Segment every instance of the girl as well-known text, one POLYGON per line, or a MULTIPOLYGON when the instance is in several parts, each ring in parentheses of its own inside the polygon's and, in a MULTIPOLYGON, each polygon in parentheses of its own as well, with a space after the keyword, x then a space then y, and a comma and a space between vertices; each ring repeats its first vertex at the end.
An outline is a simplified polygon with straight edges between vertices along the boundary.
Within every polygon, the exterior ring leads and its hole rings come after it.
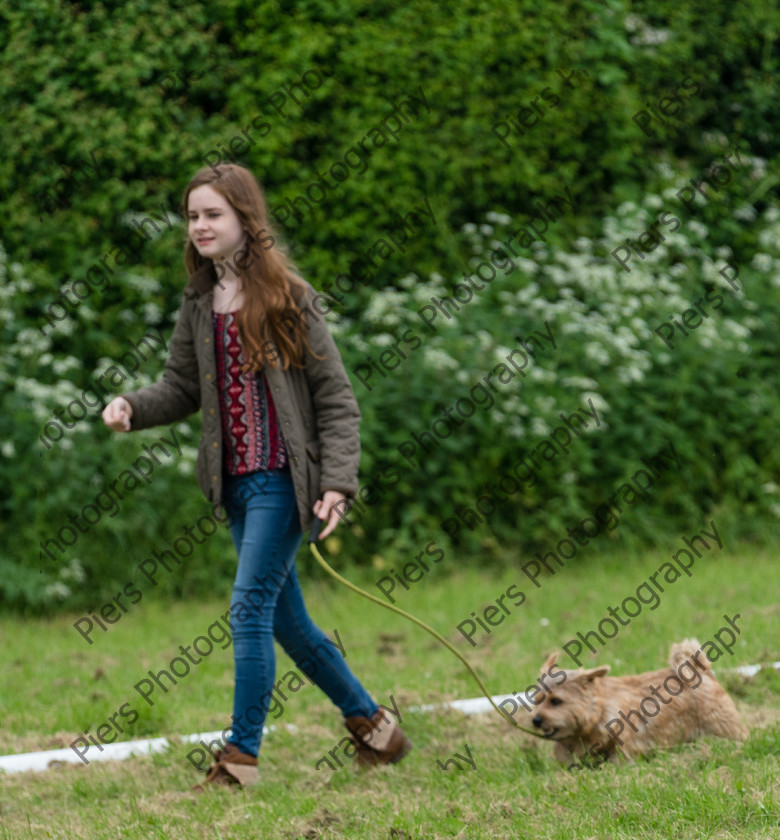
POLYGON ((207 783, 245 784, 257 777, 257 755, 275 680, 274 636, 298 666, 341 710, 361 764, 397 762, 412 746, 391 715, 385 716, 345 663, 340 651, 308 617, 294 563, 302 535, 316 516, 324 522, 320 540, 333 531, 356 489, 360 448, 358 406, 338 351, 322 318, 312 311, 313 288, 294 274, 287 258, 274 244, 262 189, 249 171, 235 164, 201 168, 189 184, 182 199, 189 226, 184 260, 190 276, 170 343, 170 352, 161 381, 113 399, 103 411, 104 422, 114 431, 131 431, 179 421, 201 408, 203 427, 197 461, 199 487, 214 505, 224 504, 239 561, 230 605, 236 673, 231 735, 208 772, 207 783))

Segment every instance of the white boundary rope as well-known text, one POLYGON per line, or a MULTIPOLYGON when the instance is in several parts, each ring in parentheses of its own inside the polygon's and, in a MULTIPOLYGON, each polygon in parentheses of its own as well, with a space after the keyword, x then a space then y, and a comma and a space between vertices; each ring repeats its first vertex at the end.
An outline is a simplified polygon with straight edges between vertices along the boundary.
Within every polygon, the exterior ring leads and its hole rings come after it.
MULTIPOLYGON (((195 743, 201 740, 214 740, 222 737, 223 731, 217 731, 179 736, 173 743, 164 737, 123 742, 103 745, 103 751, 90 758, 90 764, 98 761, 123 760, 134 755, 145 755, 166 750, 178 742, 195 743)), ((42 771, 65 764, 85 765, 71 748, 0 756, 0 771, 11 773, 34 771, 42 771)), ((408 713, 425 713, 441 709, 454 709, 467 715, 482 714, 493 710, 493 704, 500 704, 503 700, 518 698, 517 694, 493 695, 490 700, 483 696, 437 704, 430 704, 409 708, 408 713)), ((750 678, 763 669, 769 668, 780 671, 780 661, 764 665, 746 665, 725 670, 721 673, 736 673, 750 678)), ((264 735, 277 730, 276 725, 263 728, 264 735)), ((288 731, 297 731, 297 726, 286 724, 288 731)))

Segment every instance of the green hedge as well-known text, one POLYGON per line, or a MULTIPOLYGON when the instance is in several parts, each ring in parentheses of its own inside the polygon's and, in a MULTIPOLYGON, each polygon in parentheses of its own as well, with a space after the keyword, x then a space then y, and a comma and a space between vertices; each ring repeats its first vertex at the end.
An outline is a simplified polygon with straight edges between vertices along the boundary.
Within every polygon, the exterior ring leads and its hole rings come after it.
MULTIPOLYGON (((706 206, 707 256, 728 245, 757 294, 747 360, 733 371, 730 344, 716 345, 721 356, 703 359, 685 346, 640 385, 619 380, 616 367, 592 372, 568 339, 534 387, 563 411, 579 393, 560 384, 577 376, 595 380, 605 401, 620 417, 606 437, 577 443, 578 479, 558 498, 544 481, 521 499, 522 512, 491 518, 491 535, 462 534, 482 549, 510 539, 541 545, 560 525, 596 504, 602 483, 617 480, 634 461, 638 445, 713 426, 711 395, 717 390, 720 427, 690 446, 687 458, 715 455, 696 481, 691 473, 658 508, 636 532, 636 539, 660 539, 676 512, 725 509, 749 531, 738 510, 769 516, 760 487, 767 484, 766 442, 777 408, 760 383, 772 354, 770 259, 768 210, 777 178, 779 119, 773 103, 778 12, 758 0, 742 3, 563 3, 368 4, 307 2, 285 12, 275 2, 59 3, 48 0, 22 0, 0 11, 0 100, 7 128, 0 172, 4 256, 2 403, 0 460, 11 492, 1 503, 4 552, 0 590, 11 605, 90 607, 120 590, 141 558, 166 540, 174 523, 196 521, 205 506, 188 473, 198 422, 178 430, 188 446, 179 468, 165 468, 73 557, 53 568, 37 559, 38 541, 72 509, 80 508, 165 431, 121 439, 102 429, 96 409, 50 449, 39 441, 43 425, 152 330, 170 332, 182 285, 180 195, 192 172, 222 146, 258 173, 279 219, 286 199, 311 191, 312 210, 284 221, 284 235, 303 272, 318 288, 332 288, 338 274, 353 274, 332 316, 351 370, 386 340, 388 311, 414 319, 416 278, 443 295, 490 243, 461 234, 465 225, 507 215, 515 228, 533 224, 539 208, 568 188, 572 202, 550 227, 549 246, 471 305, 468 320, 432 339, 374 392, 355 384, 364 411, 365 479, 392 458, 401 439, 433 418, 513 336, 546 320, 521 295, 535 282, 554 309, 557 289, 544 272, 578 253, 577 271, 610 264, 609 252, 620 244, 607 227, 618 207, 642 206, 660 187, 655 162, 667 161, 675 189, 736 143, 752 160, 748 194, 727 191, 726 213, 706 206), (400 250, 377 257, 376 242, 399 226, 398 215, 427 203, 437 223, 421 223, 400 250), (63 321, 47 326, 48 307, 70 288, 86 296, 63 321), (318 204, 312 186, 322 171, 334 185, 318 204), (407 103, 398 127, 392 110, 411 93, 428 104, 407 103), (432 351, 438 349, 462 366, 456 379, 432 351), (742 204, 755 206, 755 220, 732 214, 742 204), (654 428, 650 436, 637 407, 645 403, 654 428), (688 393, 696 398, 660 401, 659 393, 688 393), (366 250, 373 248, 375 267, 366 269, 366 250), (383 139, 382 120, 397 136, 383 139), (680 105, 675 119, 659 119, 680 105)), ((466 440, 434 451, 421 475, 398 483, 383 504, 370 507, 355 555, 390 543, 413 550, 453 503, 465 503, 481 481, 519 453, 519 441, 495 429, 496 412, 476 418, 466 440)), ((222 531, 188 565, 188 572, 161 585, 182 596, 211 585, 215 570, 229 580, 231 548, 222 531)), ((154 348, 140 366, 139 385, 158 376, 165 353, 154 348)), ((668 317, 661 300, 643 301, 637 318, 668 317)), ((592 291, 571 277, 570 294, 589 308, 592 291)), ((693 293, 705 275, 685 280, 681 298, 693 293)), ((659 264, 659 270, 696 258, 684 253, 659 264)))

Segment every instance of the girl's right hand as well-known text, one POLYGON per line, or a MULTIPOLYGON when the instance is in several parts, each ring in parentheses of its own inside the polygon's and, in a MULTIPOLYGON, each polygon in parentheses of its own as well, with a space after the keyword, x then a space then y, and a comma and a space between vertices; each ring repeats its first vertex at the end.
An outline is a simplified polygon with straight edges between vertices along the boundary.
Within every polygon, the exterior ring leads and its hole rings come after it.
POLYGON ((117 396, 103 409, 102 417, 105 424, 111 429, 118 432, 126 432, 130 431, 133 410, 131 405, 123 396, 117 396))

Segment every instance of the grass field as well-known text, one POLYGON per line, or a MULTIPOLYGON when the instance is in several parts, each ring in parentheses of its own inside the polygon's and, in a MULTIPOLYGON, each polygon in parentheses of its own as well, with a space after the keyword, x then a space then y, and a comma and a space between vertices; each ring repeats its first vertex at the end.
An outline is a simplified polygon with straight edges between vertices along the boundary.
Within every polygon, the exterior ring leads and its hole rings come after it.
MULTIPOLYGON (((192 747, 180 743, 164 753, 121 761, 55 767, 44 773, 0 775, 0 838, 9 838, 313 838, 680 838, 779 837, 780 677, 768 670, 749 680, 724 673, 736 665, 780 660, 778 585, 774 553, 726 547, 703 553, 686 576, 666 585, 657 607, 649 604, 584 664, 609 663, 616 675, 658 668, 666 662, 670 643, 690 635, 709 641, 736 613, 741 631, 732 651, 713 663, 752 733, 744 745, 710 738, 653 755, 646 760, 585 771, 568 770, 551 759, 552 746, 516 731, 495 714, 467 717, 451 710, 432 714, 407 711, 418 704, 476 696, 479 690, 456 659, 417 627, 330 582, 305 554, 301 554, 301 576, 312 614, 327 633, 338 632, 350 664, 380 704, 396 701, 415 749, 399 766, 361 772, 336 748, 345 733, 338 713, 315 687, 290 681, 260 755, 260 785, 246 791, 214 790, 201 797, 188 792, 199 776, 185 757, 192 747), (439 763, 467 751, 477 768, 442 770, 439 763), (314 764, 334 748, 346 766, 333 770, 314 764)), ((232 697, 232 649, 219 647, 166 692, 156 686, 149 705, 133 687, 152 670, 159 671, 225 613, 225 602, 162 604, 150 595, 90 645, 71 627, 78 615, 35 621, 0 618, 3 687, 0 707, 3 754, 64 747, 84 732, 124 724, 121 739, 224 729, 228 724, 232 697), (119 712, 124 703, 139 713, 132 727, 119 712)), ((475 664, 492 693, 519 692, 535 681, 544 655, 592 629, 678 550, 682 535, 666 551, 638 556, 587 557, 587 566, 572 562, 554 576, 539 577, 539 589, 516 566, 499 575, 448 556, 408 590, 396 587, 397 604, 433 625, 475 664), (513 584, 527 596, 518 607, 505 597, 504 620, 488 633, 477 625, 471 646, 455 627, 496 602, 513 584)), ((392 566, 375 557, 375 570, 348 571, 347 575, 377 595, 375 581, 392 566)), ((295 667, 281 652, 277 664, 278 679, 295 667)), ((564 653, 559 663, 574 667, 564 653)))

